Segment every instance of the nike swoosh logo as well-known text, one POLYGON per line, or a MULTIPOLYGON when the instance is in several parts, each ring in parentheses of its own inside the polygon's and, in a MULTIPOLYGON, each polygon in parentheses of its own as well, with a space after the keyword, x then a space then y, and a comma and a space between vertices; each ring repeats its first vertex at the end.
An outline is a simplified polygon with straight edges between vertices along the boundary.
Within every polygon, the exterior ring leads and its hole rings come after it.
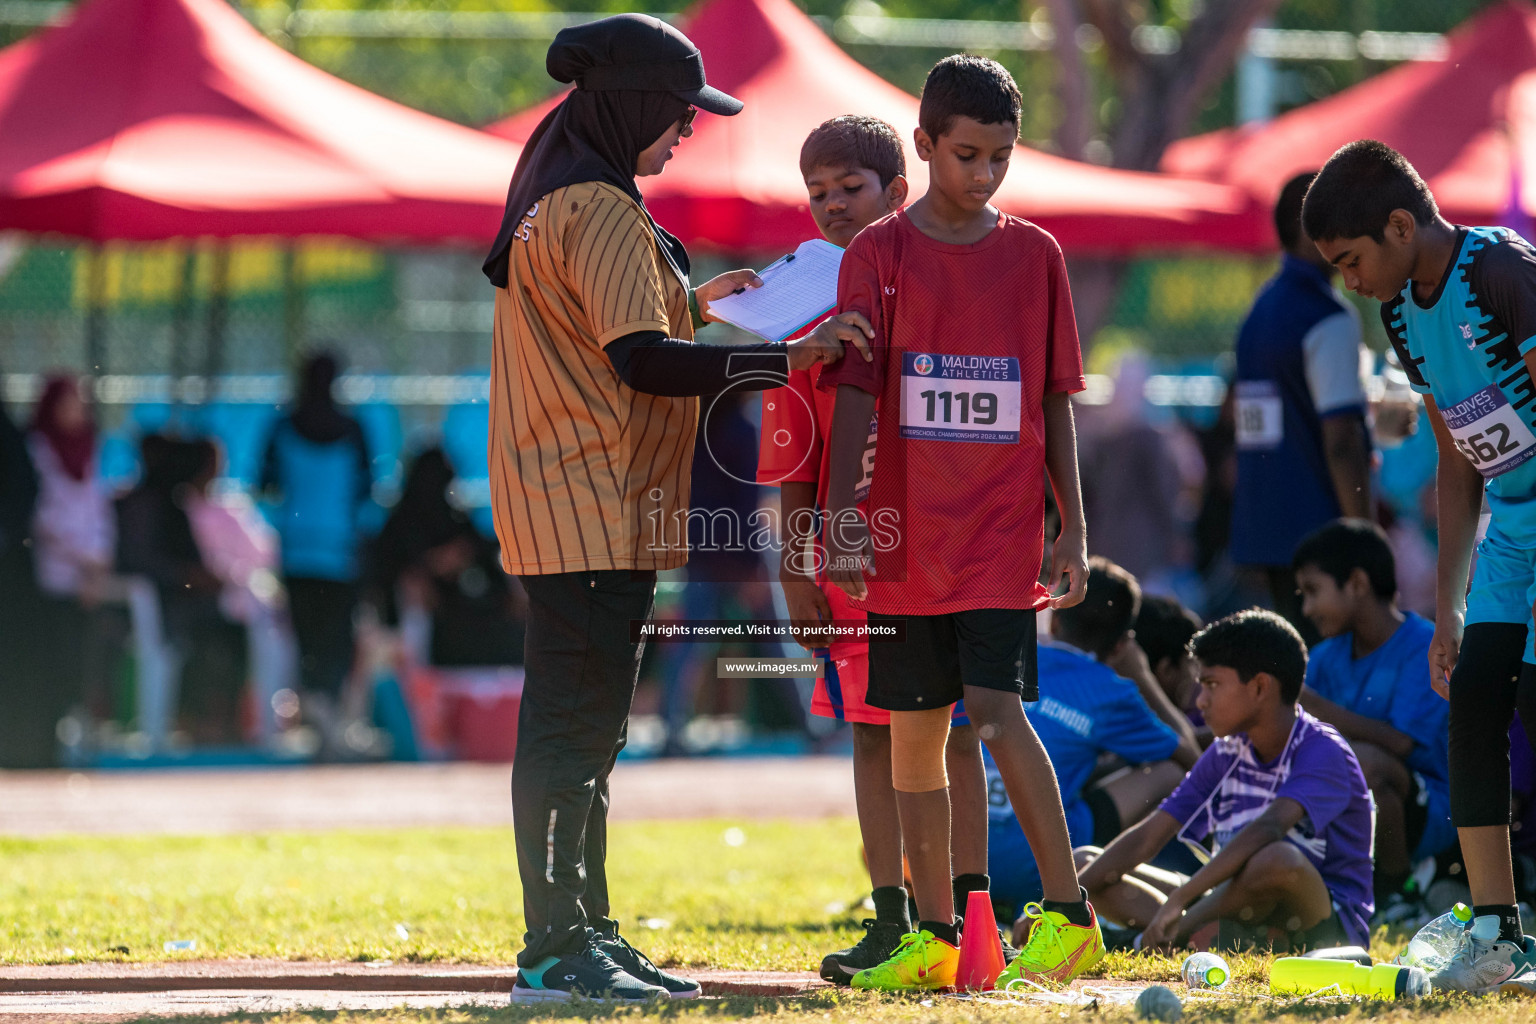
POLYGON ((1078 965, 1086 954, 1092 947, 1087 944, 1079 946, 1065 961, 1049 974, 1050 980, 1063 980, 1073 974, 1076 970, 1078 965))

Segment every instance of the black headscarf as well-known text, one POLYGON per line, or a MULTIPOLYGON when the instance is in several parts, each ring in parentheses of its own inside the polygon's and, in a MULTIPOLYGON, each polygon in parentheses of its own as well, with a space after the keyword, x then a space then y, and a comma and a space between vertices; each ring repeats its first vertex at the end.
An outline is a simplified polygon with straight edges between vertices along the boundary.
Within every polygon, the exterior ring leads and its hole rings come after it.
MULTIPOLYGON (((637 157, 685 114, 690 102, 678 94, 679 83, 692 84, 690 79, 678 77, 697 68, 697 85, 703 85, 702 64, 695 49, 690 58, 656 61, 658 56, 671 56, 685 36, 656 19, 631 13, 561 30, 548 52, 546 65, 551 78, 579 84, 544 118, 528 139, 513 175, 501 228, 482 270, 495 286, 508 287, 509 248, 519 224, 535 202, 559 187, 601 180, 621 190, 646 210, 634 174, 637 157)), ((662 255, 685 282, 691 268, 684 245, 646 213, 662 255)))
POLYGON ((338 441, 352 430, 352 421, 336 407, 332 389, 339 372, 339 364, 335 357, 322 353, 307 359, 300 374, 299 389, 291 419, 294 426, 300 435, 317 444, 329 444, 338 441))

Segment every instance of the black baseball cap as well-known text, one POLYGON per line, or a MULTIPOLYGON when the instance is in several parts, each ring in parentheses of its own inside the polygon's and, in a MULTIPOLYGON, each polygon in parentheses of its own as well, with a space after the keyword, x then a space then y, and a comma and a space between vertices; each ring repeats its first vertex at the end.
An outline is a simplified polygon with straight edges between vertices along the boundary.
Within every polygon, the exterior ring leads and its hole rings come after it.
POLYGON ((549 75, 560 82, 573 82, 581 89, 592 91, 617 90, 668 91, 697 108, 719 115, 733 115, 743 110, 743 102, 707 84, 701 52, 681 31, 658 19, 640 14, 621 14, 559 31, 551 45, 545 62, 549 75))

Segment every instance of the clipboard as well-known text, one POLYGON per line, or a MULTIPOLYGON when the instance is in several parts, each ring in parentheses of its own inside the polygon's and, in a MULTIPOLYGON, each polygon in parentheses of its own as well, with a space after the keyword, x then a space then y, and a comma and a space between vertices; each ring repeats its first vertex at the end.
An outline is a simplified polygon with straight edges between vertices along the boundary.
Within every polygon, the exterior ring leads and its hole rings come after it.
POLYGON ((792 252, 758 273, 764 284, 713 301, 709 306, 711 316, 770 341, 785 341, 824 317, 836 309, 838 273, 843 252, 841 248, 821 239, 813 239, 802 243, 792 252))

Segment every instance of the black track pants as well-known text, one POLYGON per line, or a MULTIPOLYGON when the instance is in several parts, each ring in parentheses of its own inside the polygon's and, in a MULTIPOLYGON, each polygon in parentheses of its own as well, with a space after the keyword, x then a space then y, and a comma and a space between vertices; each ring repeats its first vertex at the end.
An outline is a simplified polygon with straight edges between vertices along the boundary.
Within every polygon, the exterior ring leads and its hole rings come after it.
POLYGON ((524 690, 520 707, 512 783, 515 838, 527 931, 518 964, 530 967, 546 957, 579 952, 589 941, 588 926, 603 926, 610 910, 605 865, 609 775, 626 739, 626 728, 644 644, 631 642, 631 622, 648 620, 653 610, 655 572, 597 571, 519 577, 529 597, 524 690))

